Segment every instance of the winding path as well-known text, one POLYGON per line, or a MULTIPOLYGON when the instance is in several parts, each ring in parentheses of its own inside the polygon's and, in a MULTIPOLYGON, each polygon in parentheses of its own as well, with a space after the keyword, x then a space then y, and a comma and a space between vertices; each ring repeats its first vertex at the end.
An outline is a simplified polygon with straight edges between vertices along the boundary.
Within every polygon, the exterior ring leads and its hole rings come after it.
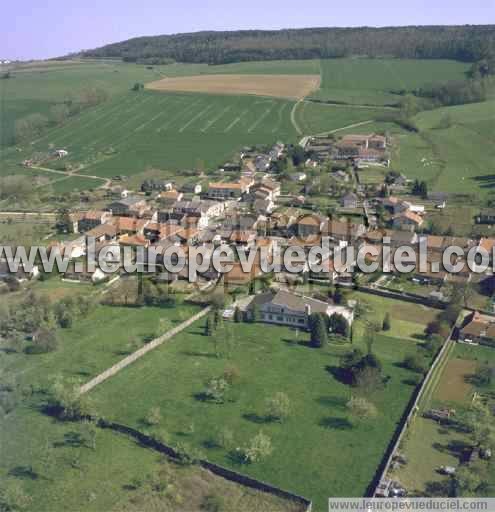
POLYGON ((304 101, 304 99, 301 99, 295 103, 291 111, 291 116, 290 114, 292 124, 294 127, 298 135, 300 135, 303 133, 301 129, 296 120, 296 113, 298 105, 304 101))
MULTIPOLYGON (((39 166, 32 166, 30 167, 25 167, 25 169, 41 170, 42 171, 62 175, 67 178, 74 177, 78 177, 99 180, 105 182, 98 188, 109 188, 111 181, 110 179, 94 175, 79 174, 78 172, 74 171, 70 171, 68 172, 56 170, 39 166)), ((53 182, 51 182, 46 185, 48 185, 53 182)))

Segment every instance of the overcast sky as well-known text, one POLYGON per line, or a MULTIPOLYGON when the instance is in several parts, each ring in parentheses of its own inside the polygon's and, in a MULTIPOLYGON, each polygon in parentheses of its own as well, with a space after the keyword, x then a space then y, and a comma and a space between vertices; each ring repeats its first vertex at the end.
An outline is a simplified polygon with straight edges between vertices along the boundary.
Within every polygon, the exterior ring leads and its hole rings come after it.
POLYGON ((307 2, 296 0, 249 0, 245 1, 233 0, 83 0, 6 0, 1 4, 0 19, 0 58, 20 59, 43 58, 58 56, 83 49, 88 49, 142 35, 154 35, 207 30, 269 29, 324 26, 372 26, 445 24, 495 24, 495 0, 354 0, 349 2, 332 0, 314 0, 307 2))

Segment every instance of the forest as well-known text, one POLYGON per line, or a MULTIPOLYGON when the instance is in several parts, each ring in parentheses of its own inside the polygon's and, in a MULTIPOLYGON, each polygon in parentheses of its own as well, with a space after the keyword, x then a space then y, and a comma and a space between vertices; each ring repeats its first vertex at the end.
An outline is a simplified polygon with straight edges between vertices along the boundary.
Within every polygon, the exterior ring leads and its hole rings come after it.
POLYGON ((369 27, 347 28, 320 28, 290 29, 266 31, 259 30, 220 32, 206 32, 140 37, 85 51, 79 55, 86 57, 119 58, 131 62, 166 62, 172 59, 180 62, 221 64, 241 61, 291 59, 334 58, 351 56, 442 59, 453 59, 468 62, 478 62, 491 57, 495 52, 495 25, 466 26, 418 26, 373 28, 369 27))

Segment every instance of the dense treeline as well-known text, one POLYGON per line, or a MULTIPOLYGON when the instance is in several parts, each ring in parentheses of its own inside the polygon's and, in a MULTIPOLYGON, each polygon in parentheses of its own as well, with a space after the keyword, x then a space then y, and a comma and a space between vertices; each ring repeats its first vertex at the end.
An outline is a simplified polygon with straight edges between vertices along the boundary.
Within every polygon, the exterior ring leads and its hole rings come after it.
POLYGON ((129 61, 151 61, 155 59, 171 59, 182 62, 198 62, 214 64, 255 60, 330 58, 358 55, 374 57, 421 58, 441 58, 472 62, 480 61, 493 55, 495 46, 495 25, 490 25, 476 26, 420 26, 375 28, 368 27, 352 28, 323 28, 289 29, 277 31, 260 31, 203 32, 135 38, 84 52, 86 57, 117 57, 129 61))
POLYGON ((445 83, 426 86, 416 91, 416 95, 424 98, 428 98, 432 100, 436 103, 445 106, 464 104, 485 101, 487 95, 486 88, 486 84, 484 80, 475 80, 472 79, 468 80, 450 81, 445 83))

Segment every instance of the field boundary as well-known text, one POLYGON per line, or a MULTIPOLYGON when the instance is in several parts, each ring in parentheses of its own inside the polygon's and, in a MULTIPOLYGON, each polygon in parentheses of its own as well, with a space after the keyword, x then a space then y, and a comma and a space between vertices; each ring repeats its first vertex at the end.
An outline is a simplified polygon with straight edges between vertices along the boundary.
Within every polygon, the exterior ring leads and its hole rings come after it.
POLYGON ((125 368, 151 351, 158 347, 171 338, 188 327, 196 321, 203 317, 211 310, 211 306, 208 306, 199 312, 169 331, 153 340, 98 375, 83 385, 79 389, 79 394, 85 394, 103 382, 112 377, 125 368))
POLYGON ((441 349, 436 356, 429 370, 423 380, 420 387, 416 389, 405 412, 397 430, 392 439, 384 459, 380 465, 376 475, 370 487, 372 488, 371 496, 376 496, 378 487, 388 473, 393 457, 396 453, 405 435, 415 416, 420 410, 419 404, 423 399, 426 392, 431 390, 431 383, 433 378, 437 376, 439 371, 441 374, 440 365, 443 367, 455 343, 452 337, 456 329, 455 325, 451 330, 441 349))
MULTIPOLYGON (((262 481, 253 478, 204 459, 200 459, 196 461, 197 465, 210 472, 225 479, 247 487, 297 503, 305 507, 301 512, 312 512, 312 501, 306 498, 262 481)), ((133 437, 142 445, 163 453, 175 460, 180 460, 180 454, 172 447, 145 434, 140 431, 125 425, 101 419, 97 423, 100 428, 109 429, 116 432, 133 437)))

